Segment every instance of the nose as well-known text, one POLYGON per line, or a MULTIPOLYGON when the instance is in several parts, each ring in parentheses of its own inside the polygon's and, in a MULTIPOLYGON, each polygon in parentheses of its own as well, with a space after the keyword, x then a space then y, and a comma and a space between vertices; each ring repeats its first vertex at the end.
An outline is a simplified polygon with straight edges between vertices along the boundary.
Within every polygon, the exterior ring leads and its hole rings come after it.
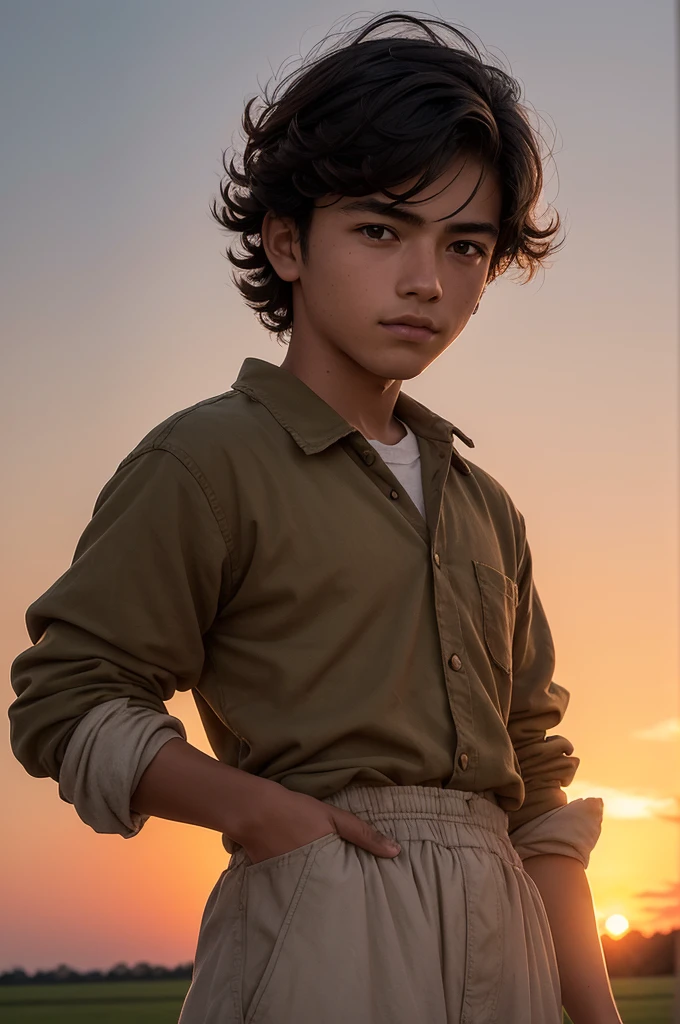
POLYGON ((398 292, 402 297, 414 296, 423 302, 440 300, 443 293, 437 254, 432 246, 422 245, 414 248, 409 253, 405 252, 400 274, 398 292))

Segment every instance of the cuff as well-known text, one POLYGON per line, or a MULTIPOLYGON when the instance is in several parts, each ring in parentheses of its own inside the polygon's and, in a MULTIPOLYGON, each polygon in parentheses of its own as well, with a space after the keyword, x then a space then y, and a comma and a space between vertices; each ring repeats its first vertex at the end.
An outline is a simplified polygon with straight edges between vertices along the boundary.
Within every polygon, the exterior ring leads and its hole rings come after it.
POLYGON ((519 827, 510 834, 510 839, 517 853, 523 861, 533 856, 544 854, 558 854, 578 859, 586 869, 589 863, 590 855, 600 836, 604 805, 602 798, 588 798, 574 800, 560 807, 550 810, 519 827))
POLYGON ((130 839, 139 832, 150 816, 131 811, 130 800, 143 773, 164 743, 177 736, 186 739, 186 732, 180 720, 168 714, 139 707, 128 707, 128 697, 106 701, 90 710, 81 720, 69 740, 59 773, 59 795, 65 801, 73 804, 80 818, 96 832, 118 834, 130 839))

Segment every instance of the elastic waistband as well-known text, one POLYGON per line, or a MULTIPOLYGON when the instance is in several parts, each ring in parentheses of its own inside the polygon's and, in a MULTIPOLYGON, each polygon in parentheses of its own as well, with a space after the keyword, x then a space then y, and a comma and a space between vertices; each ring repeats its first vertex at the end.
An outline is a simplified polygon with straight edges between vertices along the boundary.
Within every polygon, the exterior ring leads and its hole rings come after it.
POLYGON ((472 792, 414 785, 389 786, 350 785, 330 796, 324 798, 324 802, 374 820, 385 819, 431 819, 477 826, 490 830, 502 838, 508 835, 508 815, 499 807, 492 791, 472 792))
POLYGON ((403 786, 380 786, 350 785, 330 796, 323 799, 325 803, 351 812, 369 823, 377 830, 396 839, 401 844, 412 842, 432 842, 452 850, 473 848, 493 854, 516 866, 521 864, 508 836, 508 815, 497 803, 491 790, 477 793, 417 785, 403 786))
MULTIPOLYGON (((368 822, 385 835, 390 835, 398 841, 431 841, 450 848, 474 847, 488 850, 514 863, 519 862, 508 836, 508 815, 497 803, 492 790, 477 793, 416 785, 350 785, 323 799, 323 802, 347 811, 368 822)), ((231 855, 242 848, 224 835, 222 844, 231 855)))

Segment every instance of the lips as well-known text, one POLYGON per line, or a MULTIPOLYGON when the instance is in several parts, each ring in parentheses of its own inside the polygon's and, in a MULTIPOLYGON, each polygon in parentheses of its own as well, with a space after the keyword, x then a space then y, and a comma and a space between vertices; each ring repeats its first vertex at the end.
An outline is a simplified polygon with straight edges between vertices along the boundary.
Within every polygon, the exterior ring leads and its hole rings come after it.
POLYGON ((383 323, 380 325, 392 333, 407 340, 419 342, 428 341, 435 335, 435 331, 423 326, 415 326, 405 323, 383 323))

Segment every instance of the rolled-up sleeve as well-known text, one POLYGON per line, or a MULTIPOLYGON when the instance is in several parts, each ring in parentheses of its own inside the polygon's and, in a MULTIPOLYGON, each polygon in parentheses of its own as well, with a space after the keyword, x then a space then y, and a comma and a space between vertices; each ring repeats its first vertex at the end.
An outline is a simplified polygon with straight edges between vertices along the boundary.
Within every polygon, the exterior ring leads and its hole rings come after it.
POLYGON ((523 861, 535 856, 546 854, 556 854, 577 859, 586 869, 589 865, 590 855, 600 837, 604 806, 602 798, 580 798, 542 814, 516 829, 512 834, 511 841, 517 853, 523 861))
POLYGON ((166 741, 178 737, 187 740, 183 723, 175 717, 145 708, 128 706, 129 698, 115 698, 93 708, 80 720, 67 745, 59 776, 59 796, 74 806, 78 816, 96 832, 118 834, 128 839, 138 834, 150 816, 133 811, 130 806, 132 796, 144 772, 166 741))
POLYGON ((78 542, 71 567, 26 610, 26 627, 33 645, 15 658, 9 671, 16 698, 9 708, 11 746, 15 755, 30 775, 57 780, 67 744, 83 716, 98 705, 116 698, 129 698, 128 705, 167 714, 164 703, 177 690, 188 690, 200 680, 205 654, 203 641, 229 591, 231 578, 229 552, 223 517, 208 483, 188 453, 165 441, 163 448, 151 445, 134 452, 124 460, 98 496, 91 519, 78 542))
POLYGON ((546 732, 560 724, 569 702, 569 692, 553 680, 555 661, 554 645, 547 619, 533 580, 531 552, 526 537, 522 516, 522 541, 518 573, 518 599, 513 640, 513 672, 512 695, 508 724, 508 730, 518 761, 525 790, 523 806, 509 813, 509 833, 534 818, 567 803, 567 797, 562 788, 572 782, 580 760, 573 755, 573 744, 561 735, 546 736, 546 732))

